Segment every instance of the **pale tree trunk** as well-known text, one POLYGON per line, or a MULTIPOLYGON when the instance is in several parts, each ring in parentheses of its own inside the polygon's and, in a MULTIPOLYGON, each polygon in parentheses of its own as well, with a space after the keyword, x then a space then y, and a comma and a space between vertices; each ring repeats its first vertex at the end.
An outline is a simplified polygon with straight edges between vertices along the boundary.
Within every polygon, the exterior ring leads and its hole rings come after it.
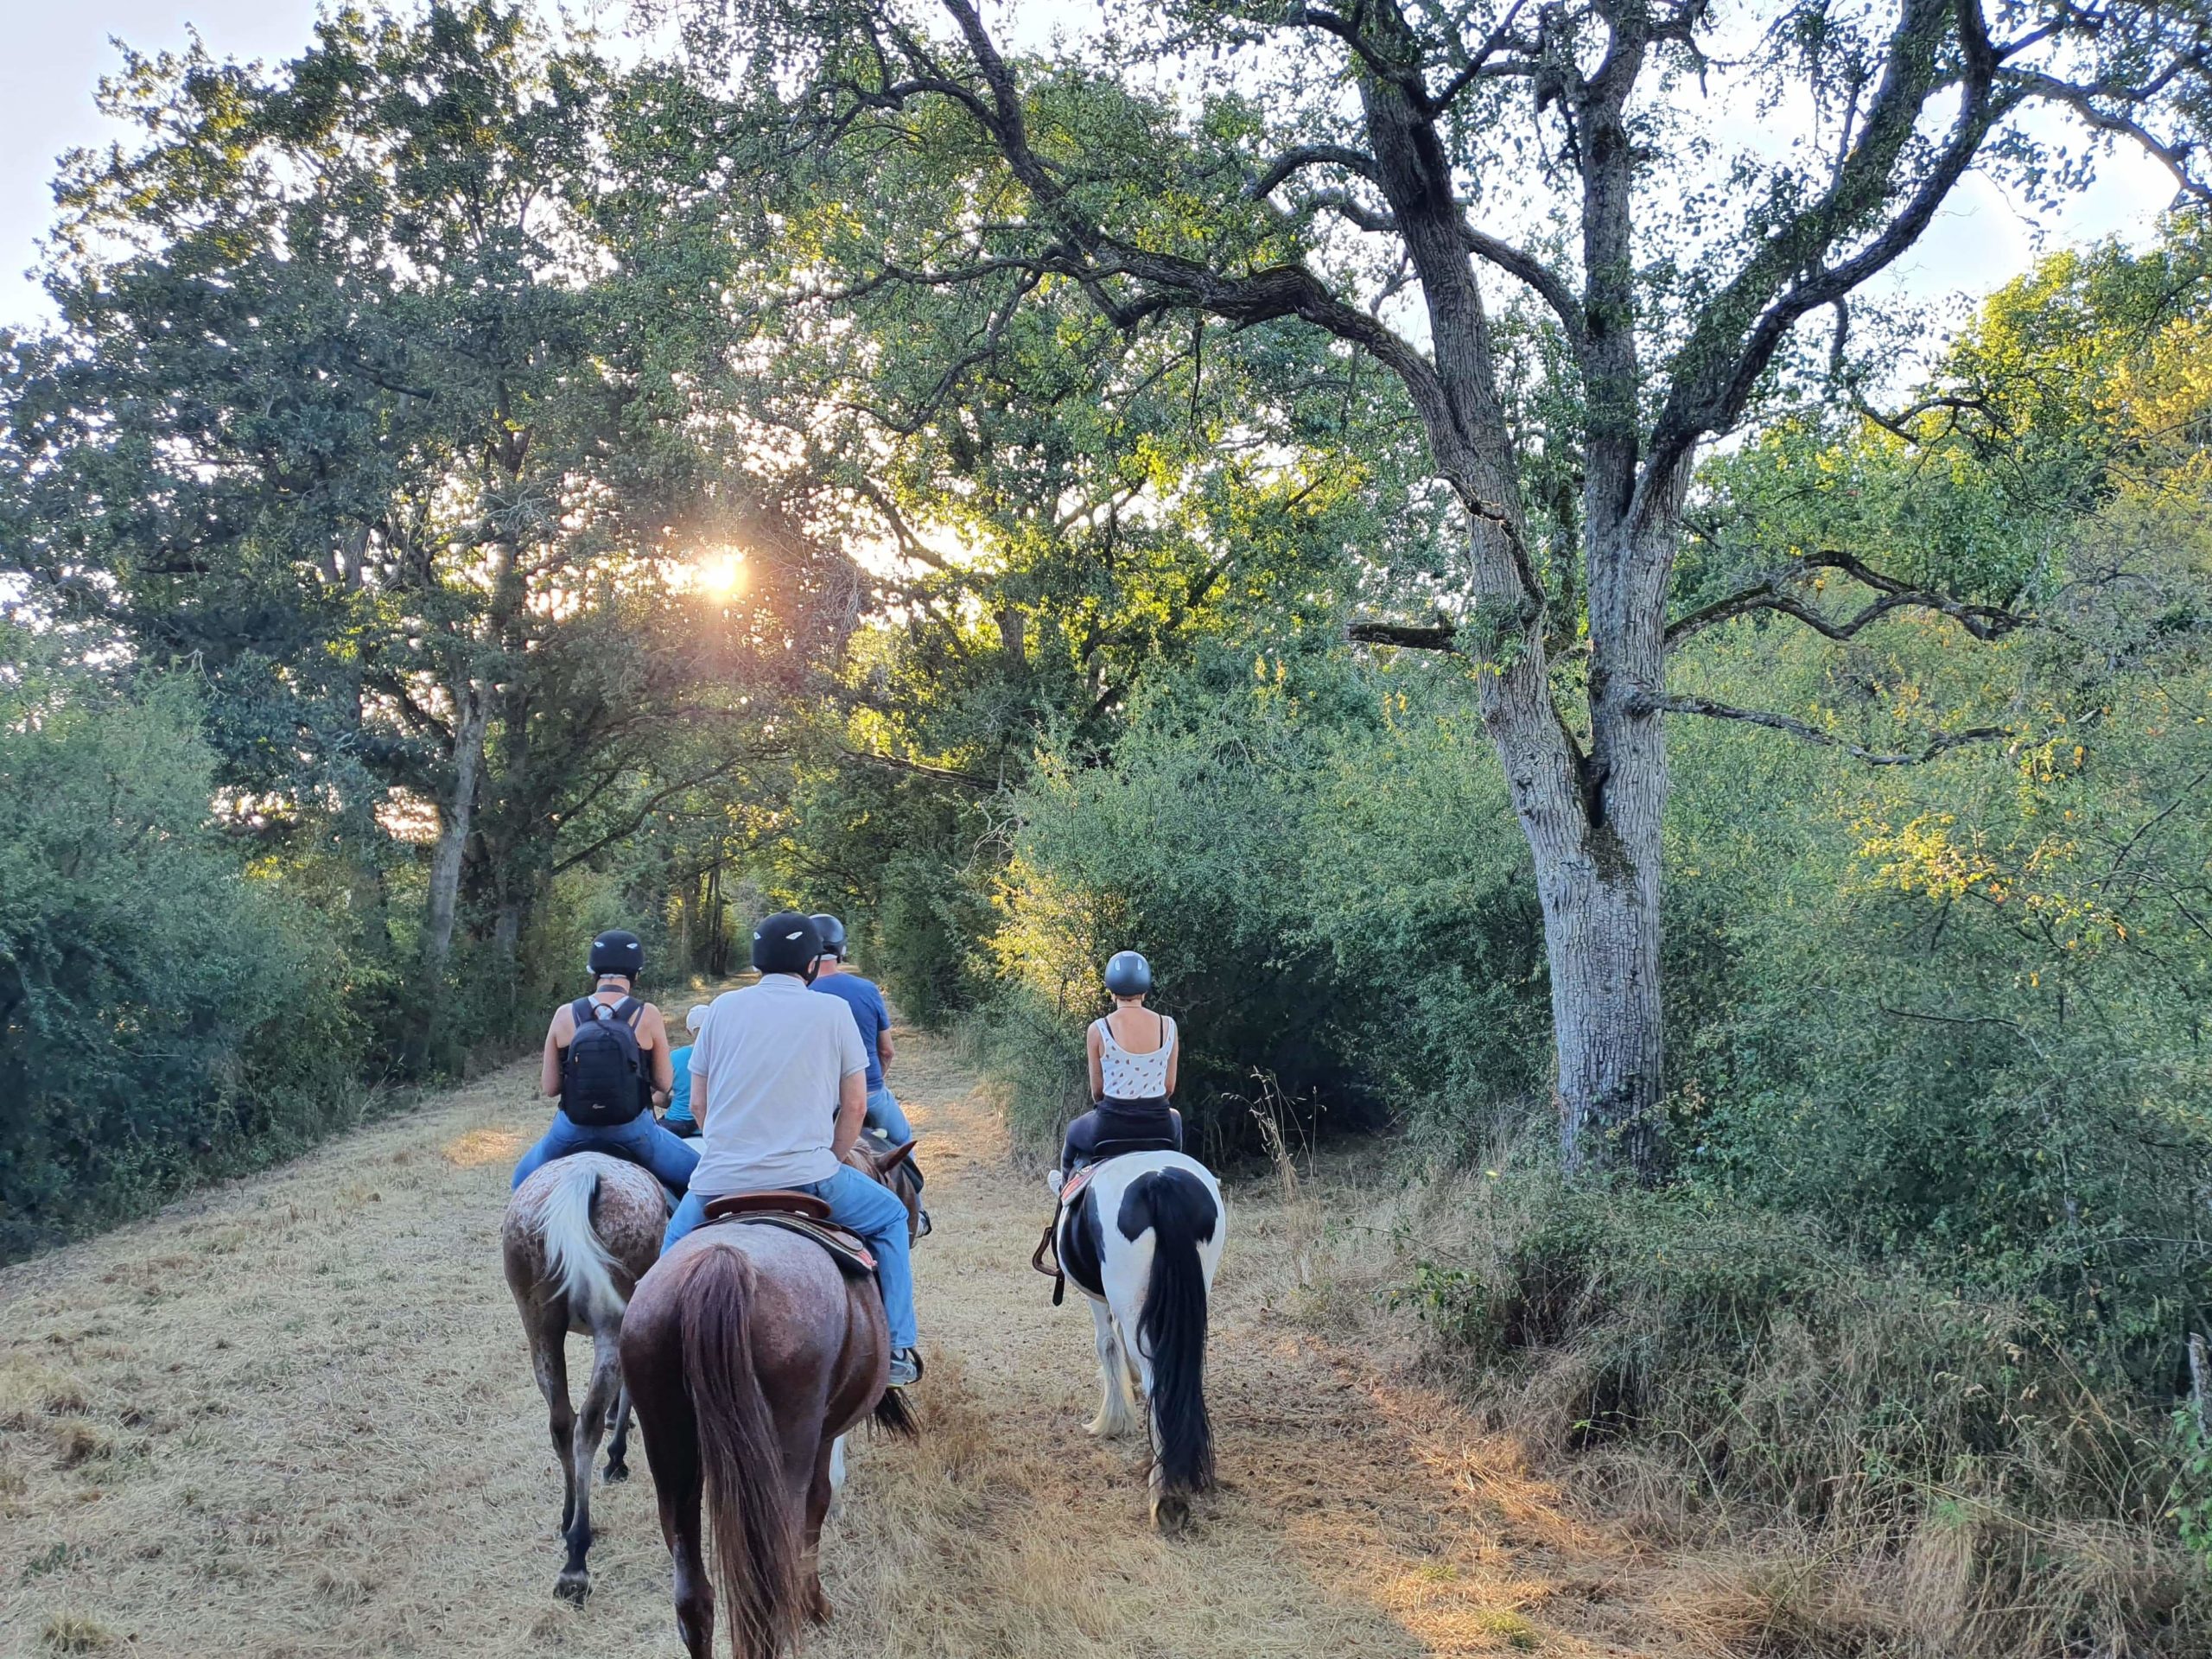
POLYGON ((455 708, 453 793, 442 810, 442 826, 431 862, 424 942, 425 962, 435 976, 442 974, 450 957, 464 854, 474 821, 475 798, 490 716, 490 698, 484 690, 471 681, 460 687, 455 708))
POLYGON ((1626 140, 1616 111, 1592 133, 1591 279, 1585 358, 1593 385, 1586 492, 1591 742, 1586 754, 1561 715, 1552 683, 1544 595, 1527 547, 1514 441, 1497 394, 1491 340, 1446 163, 1432 129, 1386 86, 1363 85, 1377 176, 1424 285, 1435 380, 1408 376, 1439 469, 1470 513, 1475 614, 1458 642, 1477 656, 1483 714, 1532 857, 1545 923, 1554 1026, 1562 1151, 1569 1169, 1625 1167, 1647 1182, 1661 1173, 1663 1043, 1660 998, 1660 849, 1668 779, 1660 719, 1638 701, 1661 690, 1664 592, 1677 528, 1679 492, 1662 504, 1662 521, 1630 525, 1637 452, 1634 345, 1625 231, 1626 140))
POLYGON ((1662 1010, 1661 997, 1662 828, 1669 785, 1662 719, 1645 701, 1662 690, 1662 615, 1653 586, 1664 589, 1676 531, 1671 513, 1662 524, 1613 531, 1591 545, 1591 748, 1572 835, 1558 837, 1535 827, 1529 837, 1545 920, 1555 1033, 1562 1155, 1568 1169, 1625 1168, 1647 1183, 1664 1173, 1662 1010))

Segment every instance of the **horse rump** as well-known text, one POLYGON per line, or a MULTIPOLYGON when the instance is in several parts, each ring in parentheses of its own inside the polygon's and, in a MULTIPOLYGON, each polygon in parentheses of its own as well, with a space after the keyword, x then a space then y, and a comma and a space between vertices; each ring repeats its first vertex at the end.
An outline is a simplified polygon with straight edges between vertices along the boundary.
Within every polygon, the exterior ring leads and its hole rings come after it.
POLYGON ((715 1560, 733 1649, 741 1657, 782 1653, 798 1637, 806 1599, 797 1516, 791 1513, 782 1474, 783 1450, 769 1406, 760 1384, 751 1338, 750 1307, 755 1291, 753 1263, 738 1249, 715 1249, 701 1252, 692 1268, 681 1323, 684 1384, 693 1407, 715 1560))
POLYGON ((1124 1195, 1118 1222, 1123 1236, 1135 1240, 1148 1226, 1154 1232, 1154 1250, 1140 1320, 1140 1336, 1153 1370, 1153 1412, 1158 1459, 1166 1492, 1208 1491, 1214 1484, 1215 1471, 1211 1426, 1203 1389, 1208 1320, 1208 1291, 1199 1249, 1219 1225, 1218 1207, 1205 1184, 1185 1169, 1170 1168, 1148 1171, 1132 1182, 1124 1195))

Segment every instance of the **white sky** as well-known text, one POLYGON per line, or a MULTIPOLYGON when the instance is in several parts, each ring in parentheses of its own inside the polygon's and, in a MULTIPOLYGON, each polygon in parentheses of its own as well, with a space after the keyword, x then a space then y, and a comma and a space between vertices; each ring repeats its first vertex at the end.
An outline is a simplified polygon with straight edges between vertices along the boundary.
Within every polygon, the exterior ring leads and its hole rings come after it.
MULTIPOLYGON (((275 60, 304 46, 317 8, 315 0, 0 0, 7 52, 0 56, 0 325, 35 325, 52 320, 46 296, 27 275, 52 213, 51 181, 56 156, 73 146, 103 144, 122 135, 92 107, 94 82, 119 64, 112 37, 147 51, 181 47, 194 24, 216 55, 275 60)), ((1992 183, 1975 175, 1954 195, 1953 204, 1897 273, 1902 287, 1916 297, 1986 294, 2022 270, 2037 253, 2036 229, 2017 213, 1992 183)), ((2127 151, 2109 161, 2097 186, 2043 229, 2046 246, 2113 234, 2141 236, 2172 193, 2169 179, 2154 163, 2127 151)), ((1096 11, 1090 0, 1009 0, 992 7, 995 22, 1022 44, 1039 43, 1058 23, 1079 29, 1096 11)), ((570 0, 571 16, 616 10, 620 0, 570 0)))

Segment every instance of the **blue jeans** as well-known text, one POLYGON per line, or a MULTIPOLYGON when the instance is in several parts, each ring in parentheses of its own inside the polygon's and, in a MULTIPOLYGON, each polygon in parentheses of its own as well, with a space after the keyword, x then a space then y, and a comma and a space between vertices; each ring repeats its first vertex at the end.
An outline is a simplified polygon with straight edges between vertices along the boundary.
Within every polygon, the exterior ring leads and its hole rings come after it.
POLYGON ((515 1168, 512 1185, 517 1187, 546 1162, 574 1152, 596 1151, 628 1160, 646 1168, 665 1185, 679 1192, 684 1191, 700 1155, 692 1145, 658 1124, 648 1111, 624 1124, 602 1128, 581 1127, 557 1111, 548 1131, 523 1157, 515 1168))
POLYGON ((894 1146, 906 1144, 914 1140, 914 1133, 898 1100, 886 1084, 868 1091, 864 1122, 867 1126, 884 1130, 894 1146))
MULTIPOLYGON (((868 1243, 878 1262, 878 1273, 893 1350, 912 1349, 918 1339, 906 1205, 886 1187, 849 1166, 842 1166, 830 1179, 791 1188, 822 1198, 830 1205, 831 1220, 861 1236, 868 1243)), ((663 1255, 704 1221, 705 1205, 713 1195, 691 1192, 683 1199, 666 1227, 662 1245, 663 1255)))

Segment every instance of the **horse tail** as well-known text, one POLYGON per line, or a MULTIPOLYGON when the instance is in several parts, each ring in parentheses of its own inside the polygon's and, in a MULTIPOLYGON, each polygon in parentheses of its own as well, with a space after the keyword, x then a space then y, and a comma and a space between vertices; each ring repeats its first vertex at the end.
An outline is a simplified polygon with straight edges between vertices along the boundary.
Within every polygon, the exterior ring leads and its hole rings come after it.
POLYGON ((556 1285, 573 1313, 591 1325, 621 1316, 627 1301, 613 1278, 615 1262, 594 1227, 592 1212, 598 1189, 598 1173, 581 1160, 561 1165, 541 1206, 538 1228, 544 1252, 547 1277, 556 1285))
POLYGON ((1122 1221, 1125 1235, 1148 1224, 1154 1232, 1154 1251, 1140 1321, 1140 1337, 1153 1369, 1153 1409, 1161 1473, 1169 1491, 1200 1491, 1212 1488, 1215 1471, 1211 1426, 1203 1389, 1208 1321, 1208 1291, 1198 1246, 1213 1236, 1220 1224, 1217 1203, 1203 1182, 1185 1169, 1168 1168, 1146 1173, 1132 1183, 1125 1197, 1122 1221))
POLYGON ((899 1389, 887 1389, 873 1410, 873 1421, 878 1429, 895 1437, 913 1440, 920 1438, 918 1419, 899 1389))
POLYGON ((749 1306, 755 1294, 754 1264, 737 1249, 715 1249, 699 1254, 691 1272, 683 1318, 682 1350, 684 1382, 693 1408, 715 1558, 732 1648, 738 1659, 773 1659, 798 1637, 803 1604, 798 1526, 786 1498, 780 1442, 759 1379, 751 1340, 749 1306))

